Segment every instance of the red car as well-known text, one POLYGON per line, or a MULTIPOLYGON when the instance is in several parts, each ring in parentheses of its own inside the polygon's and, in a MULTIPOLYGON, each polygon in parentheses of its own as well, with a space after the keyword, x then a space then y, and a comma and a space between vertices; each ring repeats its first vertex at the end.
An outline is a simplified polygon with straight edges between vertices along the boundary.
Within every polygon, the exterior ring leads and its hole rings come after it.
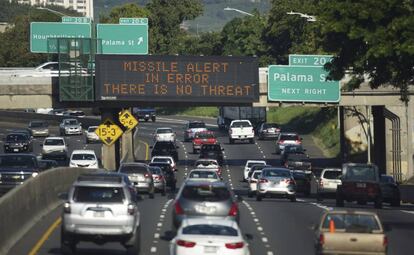
POLYGON ((194 137, 193 142, 193 153, 198 153, 196 152, 200 151, 202 145, 205 144, 215 144, 217 143, 217 139, 212 131, 204 131, 200 132, 197 132, 194 137))

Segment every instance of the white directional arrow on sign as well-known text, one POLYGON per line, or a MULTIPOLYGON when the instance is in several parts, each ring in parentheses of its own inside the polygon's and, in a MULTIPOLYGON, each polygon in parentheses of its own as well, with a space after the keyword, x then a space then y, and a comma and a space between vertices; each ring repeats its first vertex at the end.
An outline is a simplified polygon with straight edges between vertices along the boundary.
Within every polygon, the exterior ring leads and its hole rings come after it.
POLYGON ((139 37, 138 40, 137 44, 140 45, 142 42, 143 44, 144 39, 143 41, 143 37, 139 37))

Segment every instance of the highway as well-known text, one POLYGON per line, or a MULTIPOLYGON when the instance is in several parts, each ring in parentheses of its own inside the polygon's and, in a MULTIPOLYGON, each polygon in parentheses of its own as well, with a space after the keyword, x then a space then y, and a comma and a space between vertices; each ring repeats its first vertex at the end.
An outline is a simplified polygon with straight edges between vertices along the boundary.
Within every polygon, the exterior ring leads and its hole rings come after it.
MULTIPOLYGON (((261 202, 257 202, 254 198, 248 198, 246 194, 247 184, 242 181, 242 170, 246 160, 251 159, 264 159, 273 165, 279 165, 279 156, 274 154, 274 141, 258 141, 254 144, 238 144, 230 145, 226 134, 218 132, 218 138, 225 150, 224 178, 237 193, 242 195, 243 200, 239 205, 241 215, 240 226, 250 246, 251 254, 279 255, 299 255, 314 254, 314 241, 315 237, 312 226, 318 223, 323 212, 335 207, 334 199, 325 199, 322 203, 317 203, 315 198, 307 198, 299 197, 298 202, 293 203, 285 199, 265 199, 261 202)), ((141 241, 142 245, 141 254, 168 254, 169 241, 173 235, 172 231, 171 212, 174 194, 169 193, 165 198, 157 193, 154 199, 149 199, 147 195, 143 195, 139 201, 139 209, 141 213, 142 229, 141 241)), ((392 208, 386 205, 380 210, 374 209, 371 204, 365 205, 349 204, 345 205, 352 210, 361 209, 377 212, 388 231, 389 243, 389 254, 396 255, 413 254, 411 242, 414 235, 414 207, 410 205, 403 205, 399 208, 392 208)), ((32 229, 10 250, 9 254, 60 254, 60 207, 42 220, 32 229)), ((170 116, 154 123, 140 123, 139 132, 141 144, 152 144, 152 138, 151 133, 158 127, 171 127, 177 132, 180 160, 177 175, 180 184, 192 167, 198 155, 192 154, 192 143, 184 143, 182 137, 184 122, 170 116)), ((110 243, 102 246, 83 242, 78 245, 78 254, 126 254, 122 245, 110 243)), ((85 144, 83 136, 68 136, 70 153, 73 149, 94 149, 99 158, 101 144, 85 144)), ((322 164, 327 164, 324 160, 322 153, 309 136, 304 135, 303 143, 311 158, 322 164)), ((14 128, 28 125, 21 123, 0 122, 0 133, 1 137, 14 128)), ((139 160, 148 160, 146 150, 147 146, 141 146, 139 153, 139 160)), ((40 145, 42 138, 35 138, 34 154, 40 154, 40 145)), ((53 124, 51 128, 51 134, 58 134, 57 125, 53 124)), ((215 119, 204 119, 214 129, 215 119)))

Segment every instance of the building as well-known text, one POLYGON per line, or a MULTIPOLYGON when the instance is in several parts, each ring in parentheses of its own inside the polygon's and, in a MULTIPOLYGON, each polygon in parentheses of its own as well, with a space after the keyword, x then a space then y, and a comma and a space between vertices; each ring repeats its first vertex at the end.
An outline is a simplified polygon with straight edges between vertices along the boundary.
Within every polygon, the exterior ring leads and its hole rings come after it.
MULTIPOLYGON (((75 10, 80 13, 84 16, 93 18, 94 13, 93 10, 93 0, 18 0, 17 2, 20 4, 29 4, 33 6, 47 6, 45 5, 53 6, 53 5, 75 10)), ((12 0, 8 1, 12 2, 12 0)))

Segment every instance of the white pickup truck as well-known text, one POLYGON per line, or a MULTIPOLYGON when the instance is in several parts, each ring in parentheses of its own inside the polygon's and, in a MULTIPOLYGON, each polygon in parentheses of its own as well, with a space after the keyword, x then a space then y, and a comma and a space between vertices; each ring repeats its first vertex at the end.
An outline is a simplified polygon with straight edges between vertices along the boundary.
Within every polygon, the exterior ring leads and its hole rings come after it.
POLYGON ((235 140, 247 140, 251 143, 254 143, 254 132, 253 127, 250 121, 248 120, 233 120, 230 125, 229 132, 229 144, 233 144, 235 140))

